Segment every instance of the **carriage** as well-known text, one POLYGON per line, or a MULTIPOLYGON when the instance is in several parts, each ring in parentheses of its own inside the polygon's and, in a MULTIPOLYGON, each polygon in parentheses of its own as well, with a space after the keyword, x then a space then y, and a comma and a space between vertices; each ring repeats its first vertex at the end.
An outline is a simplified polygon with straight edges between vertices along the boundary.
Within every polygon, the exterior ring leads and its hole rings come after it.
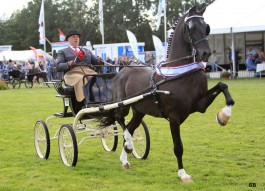
MULTIPOLYGON (((123 147, 120 157, 121 164, 126 169, 130 168, 130 164, 126 155, 132 152, 134 156, 138 153, 136 146, 145 136, 148 139, 147 133, 139 139, 135 137, 145 115, 167 119, 169 123, 171 133, 174 146, 173 150, 177 159, 178 175, 182 182, 193 182, 192 177, 185 171, 182 159, 183 153, 183 146, 180 133, 180 126, 192 113, 197 112, 204 113, 220 93, 224 94, 226 104, 216 116, 217 122, 223 126, 227 124, 232 112, 232 107, 235 103, 230 93, 226 84, 220 82, 210 89, 208 89, 207 77, 205 73, 205 65, 211 53, 211 51, 207 37, 210 32, 210 26, 205 22, 203 16, 206 6, 199 10, 195 7, 193 7, 177 20, 173 27, 173 32, 169 38, 167 60, 156 66, 154 70, 147 67, 124 67, 120 72, 116 74, 111 85, 112 89, 112 102, 101 105, 100 103, 83 108, 77 113, 71 125, 62 125, 58 133, 61 156, 64 163, 69 166, 73 166, 76 162, 75 152, 77 151, 77 142, 74 135, 81 129, 86 129, 89 125, 83 125, 82 120, 93 115, 93 119, 101 121, 100 129, 96 129, 90 136, 94 136, 98 134, 102 134, 103 146, 109 141, 103 137, 110 137, 107 135, 114 135, 111 141, 115 142, 116 128, 116 123, 122 127, 124 140, 123 147), (126 119, 131 108, 132 112, 132 117, 128 123, 126 119)), ((45 158, 48 152, 50 144, 46 125, 42 122, 38 121, 35 126, 35 143, 37 151, 40 157, 45 158)), ((138 158, 143 158, 147 155, 142 155, 138 158)), ((145 153, 150 150, 145 149, 145 153)))
MULTIPOLYGON (((63 163, 67 166, 76 166, 78 158, 78 148, 85 140, 97 138, 101 139, 102 147, 107 151, 115 151, 118 145, 118 138, 123 135, 123 131, 121 131, 119 123, 114 123, 103 129, 100 125, 100 121, 99 117, 101 112, 108 110, 107 108, 121 107, 127 104, 130 104, 139 100, 146 96, 151 96, 154 92, 138 96, 130 99, 122 100, 118 102, 112 102, 111 83, 116 74, 108 73, 100 73, 98 74, 84 75, 84 79, 88 77, 92 77, 87 85, 84 89, 85 93, 90 96, 87 96, 85 105, 81 105, 76 99, 73 87, 65 85, 63 80, 55 80, 45 83, 48 84, 52 84, 58 93, 56 97, 63 99, 63 111, 55 113, 44 121, 45 120, 38 120, 35 124, 34 131, 35 147, 39 158, 48 159, 50 152, 50 140, 58 139, 60 154, 63 163), (63 122, 56 131, 54 135, 50 136, 50 130, 53 125, 54 118, 59 118, 70 119, 69 123, 63 122)), ((148 156, 150 148, 150 137, 148 128, 145 122, 142 120, 133 137, 134 142, 133 157, 140 159, 146 159, 148 156)), ((161 93, 168 93, 166 92, 158 92, 161 93)))
POLYGON ((37 68, 34 69, 25 70, 24 72, 23 72, 17 69, 10 70, 8 73, 8 78, 6 81, 6 82, 9 87, 10 84, 12 88, 15 89, 17 88, 18 89, 20 88, 22 83, 24 83, 25 87, 28 88, 32 88, 33 86, 33 81, 35 77, 38 84, 42 84, 44 82, 48 82, 47 75, 47 73, 45 72, 39 72, 37 68))

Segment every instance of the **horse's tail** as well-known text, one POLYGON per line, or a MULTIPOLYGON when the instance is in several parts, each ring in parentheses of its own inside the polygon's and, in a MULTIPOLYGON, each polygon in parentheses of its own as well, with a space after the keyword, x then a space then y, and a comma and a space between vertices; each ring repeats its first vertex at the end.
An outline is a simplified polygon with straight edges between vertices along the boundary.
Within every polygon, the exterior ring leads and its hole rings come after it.
POLYGON ((105 127, 109 126, 115 123, 116 119, 115 115, 116 113, 116 109, 111 109, 105 112, 104 113, 104 117, 100 119, 100 126, 105 127))

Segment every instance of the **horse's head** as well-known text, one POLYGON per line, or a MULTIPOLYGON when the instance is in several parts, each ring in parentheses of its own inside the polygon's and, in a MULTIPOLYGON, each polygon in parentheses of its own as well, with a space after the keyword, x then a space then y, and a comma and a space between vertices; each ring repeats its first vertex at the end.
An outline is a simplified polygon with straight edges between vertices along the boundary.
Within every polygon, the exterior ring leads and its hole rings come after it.
POLYGON ((205 23, 203 16, 202 16, 206 9, 206 7, 200 10, 195 7, 191 8, 186 14, 177 21, 174 28, 175 29, 172 35, 169 40, 170 41, 169 48, 168 61, 174 61, 174 60, 178 63, 177 65, 188 63, 195 61, 198 62, 203 61, 207 61, 211 54, 211 50, 209 45, 207 36, 209 35, 210 29, 209 25, 205 23))

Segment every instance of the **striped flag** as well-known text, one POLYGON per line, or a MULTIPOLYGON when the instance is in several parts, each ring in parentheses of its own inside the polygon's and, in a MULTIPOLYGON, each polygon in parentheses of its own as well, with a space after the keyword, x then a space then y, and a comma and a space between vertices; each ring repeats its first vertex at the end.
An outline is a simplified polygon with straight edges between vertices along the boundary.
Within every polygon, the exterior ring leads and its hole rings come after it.
POLYGON ((158 13, 157 27, 156 27, 158 31, 161 21, 161 17, 164 16, 165 10, 165 0, 159 0, 158 13))
POLYGON ((44 46, 45 42, 45 33, 44 18, 44 1, 42 0, 40 12, 39 19, 39 30, 38 30, 40 34, 39 35, 39 44, 43 44, 44 46))
POLYGON ((63 32, 62 32, 60 28, 58 28, 59 36, 60 43, 61 42, 65 41, 65 37, 66 37, 63 32))

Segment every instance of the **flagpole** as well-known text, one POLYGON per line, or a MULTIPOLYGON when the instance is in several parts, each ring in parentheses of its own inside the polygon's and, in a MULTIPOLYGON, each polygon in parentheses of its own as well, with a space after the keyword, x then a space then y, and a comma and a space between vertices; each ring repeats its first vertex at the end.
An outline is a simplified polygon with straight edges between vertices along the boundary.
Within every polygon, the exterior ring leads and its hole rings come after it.
POLYGON ((104 44, 104 22, 103 7, 103 0, 99 0, 99 12, 100 26, 100 30, 102 37, 102 44, 104 44))
POLYGON ((104 21, 103 8, 102 9, 102 44, 104 44, 104 21))
POLYGON ((46 53, 46 40, 45 27, 45 17, 44 4, 44 0, 43 1, 43 24, 44 30, 43 28, 44 32, 43 30, 44 38, 44 50, 46 53))
MULTIPOLYGON (((167 19, 166 12, 167 8, 166 10, 167 3, 166 5, 166 0, 164 0, 165 5, 164 6, 164 32, 165 42, 165 46, 166 48, 167 46, 167 19)), ((167 52, 167 49, 165 48, 165 56, 167 52)))

